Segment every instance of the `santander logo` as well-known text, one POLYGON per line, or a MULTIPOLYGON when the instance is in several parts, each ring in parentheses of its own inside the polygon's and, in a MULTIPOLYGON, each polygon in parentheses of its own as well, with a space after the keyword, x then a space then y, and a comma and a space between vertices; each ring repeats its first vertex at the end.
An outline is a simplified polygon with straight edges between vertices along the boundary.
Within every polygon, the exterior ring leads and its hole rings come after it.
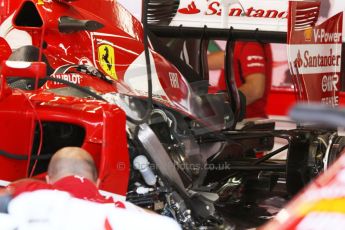
POLYGON ((201 10, 197 8, 195 2, 193 1, 187 6, 189 7, 179 9, 178 12, 182 14, 198 14, 200 11, 201 10))
POLYGON ((295 67, 299 68, 302 67, 303 63, 303 61, 301 57, 300 51, 299 49, 297 56, 297 57, 294 62, 295 67))
MULTIPOLYGON (((228 16, 235 16, 239 17, 241 16, 261 18, 267 18, 286 19, 288 14, 287 10, 268 9, 266 8, 256 7, 252 6, 244 8, 239 4, 233 4, 229 9, 228 16)), ((204 0, 207 4, 206 11, 202 12, 201 7, 197 5, 195 0, 192 0, 187 6, 179 9, 178 12, 181 14, 193 15, 194 14, 199 14, 200 12, 206 16, 213 16, 211 15, 222 16, 222 5, 220 0, 204 0)), ((205 4, 204 2, 199 4, 205 4)))
POLYGON ((300 68, 302 67, 307 68, 329 67, 340 67, 341 63, 341 56, 339 52, 340 51, 334 51, 332 47, 329 48, 328 53, 325 51, 321 53, 319 52, 318 47, 309 47, 303 51, 303 57, 302 57, 300 48, 298 51, 297 56, 294 62, 295 67, 300 68))

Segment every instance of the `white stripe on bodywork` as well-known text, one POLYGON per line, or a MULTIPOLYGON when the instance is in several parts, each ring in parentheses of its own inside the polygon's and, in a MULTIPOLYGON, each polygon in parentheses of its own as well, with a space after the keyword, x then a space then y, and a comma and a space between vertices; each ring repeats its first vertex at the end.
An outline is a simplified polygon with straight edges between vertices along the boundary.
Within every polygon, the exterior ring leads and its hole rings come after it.
POLYGON ((11 15, 5 20, 3 22, 0 26, 0 37, 3 37, 7 42, 11 48, 13 50, 14 50, 23 46, 30 45, 32 45, 32 38, 30 34, 26 31, 13 28, 12 20, 13 20, 14 13, 11 15))

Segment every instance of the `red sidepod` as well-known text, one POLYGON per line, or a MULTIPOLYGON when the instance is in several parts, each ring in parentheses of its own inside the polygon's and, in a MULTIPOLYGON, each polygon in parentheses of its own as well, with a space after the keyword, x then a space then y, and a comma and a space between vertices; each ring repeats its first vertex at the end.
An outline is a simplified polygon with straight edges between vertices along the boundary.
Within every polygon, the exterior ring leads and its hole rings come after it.
POLYGON ((127 189, 129 174, 129 161, 125 128, 126 122, 126 117, 123 111, 115 105, 93 100, 80 99, 72 97, 61 97, 51 93, 43 92, 29 93, 14 89, 10 94, 1 98, 0 103, 0 126, 2 131, 0 134, 0 149, 17 156, 17 159, 0 155, 0 162, 1 167, 0 176, 2 180, 12 181, 26 177, 30 174, 29 169, 30 162, 28 157, 31 155, 36 124, 48 122, 58 122, 77 125, 85 130, 85 137, 83 141, 82 147, 91 153, 96 163, 101 181, 100 188, 104 190, 122 195, 125 195, 127 189))

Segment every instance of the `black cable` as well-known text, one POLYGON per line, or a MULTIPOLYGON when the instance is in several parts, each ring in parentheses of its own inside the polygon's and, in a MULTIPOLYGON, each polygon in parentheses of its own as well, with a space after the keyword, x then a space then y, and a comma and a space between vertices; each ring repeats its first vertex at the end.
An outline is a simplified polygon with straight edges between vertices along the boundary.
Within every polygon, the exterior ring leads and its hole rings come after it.
MULTIPOLYGON (((28 160, 29 158, 28 154, 24 155, 20 154, 17 154, 9 153, 3 150, 0 150, 0 156, 1 156, 12 159, 19 160, 28 160)), ((54 155, 52 154, 44 154, 46 155, 35 156, 31 156, 30 159, 31 160, 45 160, 49 159, 54 155)))

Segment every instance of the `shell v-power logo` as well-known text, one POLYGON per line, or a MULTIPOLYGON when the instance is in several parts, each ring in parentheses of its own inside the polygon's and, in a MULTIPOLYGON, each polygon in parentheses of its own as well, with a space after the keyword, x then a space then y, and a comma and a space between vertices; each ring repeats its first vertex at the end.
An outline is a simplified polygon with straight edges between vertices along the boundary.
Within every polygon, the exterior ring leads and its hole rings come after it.
POLYGON ((313 28, 309 28, 305 30, 304 33, 305 41, 307 42, 311 42, 312 40, 313 28))

